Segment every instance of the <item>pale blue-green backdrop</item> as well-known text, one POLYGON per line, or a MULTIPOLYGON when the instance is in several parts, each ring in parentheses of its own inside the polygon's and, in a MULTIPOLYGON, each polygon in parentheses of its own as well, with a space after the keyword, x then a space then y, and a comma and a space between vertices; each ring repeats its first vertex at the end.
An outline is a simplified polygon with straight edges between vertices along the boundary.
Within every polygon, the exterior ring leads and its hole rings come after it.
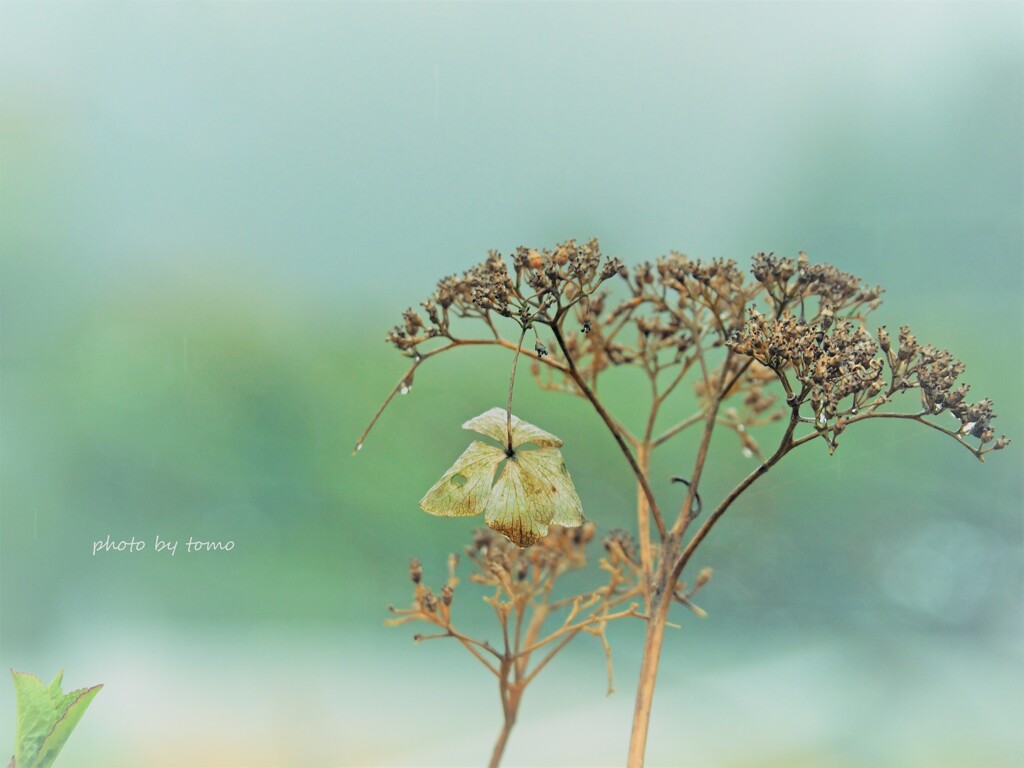
MULTIPOLYGON (((1024 27, 1020 3, 802 4, 4 3, 0 7, 0 504, 0 666, 49 676, 64 666, 67 686, 106 683, 59 761, 60 766, 443 766, 483 764, 500 720, 496 686, 464 651, 441 641, 414 647, 411 628, 384 630, 385 606, 409 601, 406 560, 419 554, 433 583, 476 522, 427 519, 415 502, 467 443, 460 422, 504 400, 509 356, 475 351, 420 370, 412 394, 395 402, 356 459, 350 448, 405 364, 383 341, 385 331, 441 277, 480 261, 488 251, 600 236, 604 250, 629 262, 679 250, 704 259, 802 251, 888 288, 878 323, 911 323, 922 340, 948 347, 967 363, 973 397, 996 400, 997 428, 1018 442, 982 465, 939 433, 906 425, 863 425, 829 459, 821 445, 793 454, 732 510, 695 560, 716 570, 702 597, 708 620, 681 613, 666 646, 651 732, 652 766, 1008 766, 1024 764, 1022 510, 1024 291, 1024 27), (188 537, 235 542, 232 552, 185 553, 188 537), (143 552, 91 552, 107 537, 146 541, 143 552), (181 541, 174 556, 153 550, 155 537, 181 541)), ((528 692, 507 765, 620 765, 625 757, 641 628, 613 627, 618 694, 606 698, 603 653, 588 637, 569 647, 528 692)), ((617 449, 582 403, 538 391, 523 377, 516 410, 560 435, 588 515, 604 529, 632 524, 633 491, 617 449)), ((703 493, 723 493, 751 464, 724 442, 703 493)), ((13 687, 0 681, 0 751, 14 739, 13 687)), ((685 438, 657 469, 661 491, 693 454, 685 438)), ((467 590, 456 604, 468 624, 493 634, 482 604, 467 590)))

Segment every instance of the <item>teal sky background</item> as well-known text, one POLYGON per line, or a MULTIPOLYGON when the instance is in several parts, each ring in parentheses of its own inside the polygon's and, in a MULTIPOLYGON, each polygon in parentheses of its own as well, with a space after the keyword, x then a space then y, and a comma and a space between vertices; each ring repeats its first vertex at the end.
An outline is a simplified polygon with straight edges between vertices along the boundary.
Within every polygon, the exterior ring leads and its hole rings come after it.
MULTIPOLYGON (((802 251, 887 288, 876 324, 910 324, 921 338, 964 359, 974 398, 991 397, 1012 447, 982 464, 934 431, 874 423, 848 435, 833 458, 812 444, 771 471, 716 529, 697 559, 716 573, 702 597, 709 619, 678 615, 683 628, 667 641, 650 740, 651 766, 1011 766, 1023 763, 1024 476, 1020 452, 1024 431, 1024 10, 1019 3, 274 3, 5 3, 0 6, 0 665, 49 677, 63 666, 68 687, 105 683, 58 766, 309 766, 480 765, 500 722, 495 688, 469 656, 442 642, 413 646, 410 628, 384 629, 385 606, 409 601, 406 561, 415 554, 438 583, 447 552, 460 549, 477 521, 440 521, 417 512, 416 501, 465 446, 464 420, 504 401, 509 356, 483 351, 421 369, 412 394, 393 403, 356 459, 350 449, 405 364, 382 340, 403 309, 427 297, 437 279, 479 262, 488 252, 598 236, 605 251, 630 263, 678 250, 700 259, 802 251), (91 555, 94 540, 142 538, 145 552, 91 555), (185 555, 187 537, 235 541, 234 551, 185 555), (151 551, 154 536, 182 541, 174 558, 151 551)), ((599 644, 578 639, 529 690, 507 765, 622 765, 642 634, 638 626, 611 628, 619 693, 607 698, 599 644)), ((516 387, 517 412, 560 436, 587 513, 601 528, 632 527, 634 492, 614 445, 582 403, 539 392, 525 376, 516 387)), ((719 496, 750 468, 726 440, 701 493, 719 496)), ((660 493, 693 456, 685 439, 654 467, 660 493)), ((13 687, 0 685, 0 750, 14 733, 13 687)), ((469 590, 459 602, 469 625, 493 632, 469 590)), ((621 378, 609 394, 629 414, 633 381, 621 378)))

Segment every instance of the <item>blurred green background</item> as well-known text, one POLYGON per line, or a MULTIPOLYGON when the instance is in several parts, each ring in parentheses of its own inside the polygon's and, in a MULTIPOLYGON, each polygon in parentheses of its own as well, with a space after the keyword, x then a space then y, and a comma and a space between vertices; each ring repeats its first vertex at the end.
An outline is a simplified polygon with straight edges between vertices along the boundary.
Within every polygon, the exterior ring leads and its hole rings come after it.
MULTIPOLYGON (((356 459, 350 449, 405 364, 383 341, 384 333, 441 278, 497 250, 599 236, 605 251, 630 263, 678 249, 701 259, 803 251, 888 288, 877 323, 911 323, 921 339, 949 348, 966 362, 974 398, 992 397, 1011 448, 982 465, 938 433, 908 425, 868 424, 848 434, 834 458, 814 444, 787 458, 734 507, 694 562, 716 568, 701 601, 710 619, 685 616, 665 647, 648 758, 652 766, 1011 766, 1024 764, 1021 383, 1024 372, 1024 24, 1019 4, 6 4, 0 9, 0 250, 2 257, 0 663, 48 678, 63 666, 68 687, 106 683, 60 760, 63 766, 446 766, 483 764, 500 723, 496 686, 463 650, 441 641, 414 647, 411 628, 384 629, 385 606, 408 603, 407 558, 418 554, 432 583, 478 521, 428 519, 415 503, 467 443, 460 422, 504 400, 509 355, 483 351, 450 356, 420 370, 413 393, 394 402, 356 459), (140 553, 91 553, 106 536, 147 541, 140 553), (187 538, 235 541, 228 553, 184 553, 187 538), (182 541, 174 557, 152 551, 155 536, 182 541)), ((621 765, 628 737, 641 627, 612 627, 619 693, 605 698, 604 659, 598 643, 580 638, 531 687, 507 753, 507 765, 621 765)), ((582 402, 540 392, 523 376, 516 411, 566 439, 565 454, 589 516, 603 529, 632 525, 633 492, 617 449, 582 402)), ((726 439, 701 490, 708 503, 752 466, 726 439)), ((656 468, 659 491, 692 460, 692 438, 682 438, 656 468)), ((14 741, 13 687, 0 682, 0 733, 14 741)), ((468 588, 456 602, 468 625, 494 633, 468 588)), ((612 395, 628 407, 632 379, 622 379, 612 395)))

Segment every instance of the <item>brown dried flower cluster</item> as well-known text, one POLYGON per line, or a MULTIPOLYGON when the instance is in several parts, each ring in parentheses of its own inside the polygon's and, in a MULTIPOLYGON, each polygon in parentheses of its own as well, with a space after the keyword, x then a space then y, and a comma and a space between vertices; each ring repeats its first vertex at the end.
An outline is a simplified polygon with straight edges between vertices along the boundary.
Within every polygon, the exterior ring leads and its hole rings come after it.
POLYGON ((621 548, 605 543, 609 554, 599 562, 607 577, 606 583, 593 591, 562 597, 555 594, 558 577, 587 565, 586 548, 595 535, 595 525, 588 523, 576 528, 551 527, 550 534, 528 549, 520 549, 490 529, 474 531, 472 544, 464 551, 473 568, 468 581, 492 589, 483 599, 494 610, 500 629, 500 640, 494 643, 469 636, 455 626, 452 614, 459 580, 455 572, 461 558, 453 553, 448 559, 448 578, 438 593, 423 584, 423 571, 419 559, 411 561, 409 572, 414 585, 413 607, 406 609, 390 608, 395 618, 389 621, 390 626, 422 621, 437 627, 440 632, 414 635, 416 641, 451 637, 459 642, 498 679, 505 721, 490 765, 497 765, 515 719, 525 689, 538 673, 575 637, 583 632, 598 637, 606 653, 609 694, 613 691, 611 651, 605 632, 607 624, 618 619, 641 616, 637 609, 642 590, 639 583, 640 570, 635 558, 623 557, 621 548))
POLYGON ((861 279, 827 264, 811 264, 806 254, 801 252, 796 260, 785 257, 777 257, 772 254, 759 253, 754 256, 752 272, 756 280, 764 286, 770 305, 777 308, 817 298, 820 308, 859 317, 860 308, 867 305, 867 312, 878 307, 883 289, 879 286, 872 288, 863 288, 861 279))
POLYGON ((452 317, 481 319, 494 330, 492 313, 507 318, 516 318, 523 326, 537 319, 546 319, 588 297, 600 283, 619 273, 622 267, 618 260, 603 258, 597 240, 592 240, 581 246, 570 240, 551 251, 519 247, 513 256, 514 278, 509 272, 502 256, 493 250, 484 262, 469 269, 460 276, 443 277, 432 296, 421 302, 427 321, 411 308, 403 314, 403 323, 393 327, 386 340, 405 353, 415 355, 417 346, 438 337, 456 341, 451 330, 452 317))
POLYGON ((964 366, 947 352, 918 342, 906 327, 901 328, 898 347, 893 348, 884 327, 873 337, 864 325, 867 315, 881 303, 882 287, 866 287, 860 278, 826 264, 812 264, 803 252, 793 259, 764 253, 755 254, 749 281, 733 260, 698 261, 676 252, 628 270, 617 260, 603 257, 596 239, 581 245, 569 240, 550 250, 519 247, 513 255, 511 271, 497 251, 461 275, 443 278, 420 312, 409 309, 387 339, 414 361, 396 389, 407 392, 417 367, 429 357, 465 344, 493 343, 534 358, 532 371, 544 388, 577 394, 596 404, 597 378, 609 368, 630 365, 642 368, 653 383, 654 398, 648 435, 632 434, 620 423, 611 430, 622 446, 638 446, 647 438, 656 447, 707 415, 706 411, 657 435, 651 432, 661 404, 694 367, 700 369, 694 385, 707 407, 741 393, 743 397, 742 413, 734 408, 716 419, 740 435, 745 453, 761 455, 749 430, 782 417, 784 411, 765 413, 777 399, 768 389, 775 377, 797 423, 810 424, 834 451, 838 436, 854 422, 870 417, 898 417, 921 421, 960 440, 978 459, 1010 442, 995 436, 991 401, 966 402, 967 386, 957 383, 964 366), (899 414, 885 408, 899 393, 916 388, 920 390, 923 409, 899 414), (484 338, 466 339, 453 334, 453 318, 481 320, 488 332, 484 338), (502 336, 497 319, 512 318, 520 330, 519 340, 502 336), (932 419, 944 410, 960 421, 955 429, 946 429, 932 419), (619 276, 626 294, 616 299, 608 281, 619 276), (531 349, 522 339, 531 329, 536 337, 531 349))
MULTIPOLYGON (((728 346, 735 354, 752 358, 775 374, 781 383, 791 408, 798 409, 806 402, 811 406, 815 426, 822 431, 828 428, 830 419, 858 413, 868 399, 878 395, 885 386, 881 378, 882 361, 875 358, 876 347, 870 336, 855 323, 844 320, 835 323, 833 314, 827 307, 818 323, 811 324, 798 320, 787 312, 772 320, 754 309, 749 310, 749 320, 742 330, 730 339, 728 346)), ((844 428, 845 421, 830 426, 833 432, 829 447, 834 450, 838 433, 844 428)))
MULTIPOLYGON (((609 557, 601 561, 601 567, 609 574, 608 583, 592 592, 561 598, 554 597, 555 583, 567 572, 583 568, 587 563, 586 549, 593 539, 596 530, 593 522, 574 528, 552 526, 549 534, 531 548, 520 548, 489 528, 478 529, 473 533, 472 544, 464 549, 464 556, 474 567, 468 578, 471 583, 493 588, 494 592, 483 599, 495 608, 506 635, 510 616, 517 624, 509 651, 525 659, 533 652, 566 634, 584 630, 601 634, 607 621, 635 614, 635 606, 622 613, 612 613, 610 609, 638 595, 636 557, 623 557, 620 549, 606 542, 609 557), (562 608, 570 608, 560 627, 542 640, 539 635, 545 621, 562 608), (535 621, 524 624, 527 612, 535 616, 535 621), (528 626, 525 638, 517 637, 528 626)), ((419 559, 411 560, 409 574, 415 586, 413 607, 409 609, 390 609, 397 616, 388 624, 397 625, 415 621, 425 621, 441 627, 444 633, 430 637, 452 637, 465 640, 478 649, 490 648, 489 643, 474 641, 461 635, 452 624, 451 609, 459 580, 455 571, 462 558, 453 553, 448 559, 448 578, 439 595, 422 583, 423 571, 419 559)), ((416 640, 429 639, 418 634, 416 640)))
POLYGON ((884 327, 878 330, 879 343, 892 375, 891 392, 920 387, 923 410, 920 414, 938 414, 946 410, 961 423, 956 434, 978 438, 982 446, 996 441, 991 450, 1003 449, 1010 441, 1004 436, 996 440, 991 423, 995 416, 990 399, 984 399, 977 403, 967 403, 966 398, 970 388, 967 384, 957 385, 957 380, 964 370, 964 364, 947 351, 938 349, 930 345, 920 345, 908 326, 902 326, 899 335, 899 347, 894 350, 884 327))

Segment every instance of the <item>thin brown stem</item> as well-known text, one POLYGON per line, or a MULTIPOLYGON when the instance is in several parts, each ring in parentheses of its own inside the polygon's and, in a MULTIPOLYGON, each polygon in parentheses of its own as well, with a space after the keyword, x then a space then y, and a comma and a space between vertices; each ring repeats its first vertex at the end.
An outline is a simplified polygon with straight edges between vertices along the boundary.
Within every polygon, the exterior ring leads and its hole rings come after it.
POLYGON ((635 602, 628 609, 612 614, 604 614, 594 613, 574 624, 568 623, 544 638, 533 643, 520 652, 520 656, 526 656, 564 636, 568 633, 573 634, 586 627, 596 624, 605 623, 629 616, 638 616, 635 602))
MULTIPOLYGON (((728 384, 718 391, 710 403, 706 416, 705 427, 695 460, 693 474, 689 479, 688 490, 676 521, 672 530, 674 541, 678 542, 684 534, 694 516, 691 514, 698 489, 699 482, 707 459, 707 455, 715 425, 717 421, 717 414, 723 400, 727 397, 729 390, 735 383, 746 369, 748 365, 744 365, 728 384)), ((727 355, 722 367, 723 374, 728 371, 732 356, 731 351, 727 355)), ((674 579, 668 584, 669 588, 674 587, 674 579)))
MULTIPOLYGON (((733 376, 723 386, 721 391, 723 399, 727 397, 730 391, 737 383, 744 374, 749 368, 753 362, 752 358, 745 361, 737 370, 733 376)), ((727 362, 732 358, 731 354, 727 357, 727 362)), ((723 366, 723 374, 726 370, 727 366, 723 366)))
MULTIPOLYGON (((643 487, 638 482, 637 489, 637 509, 638 535, 640 550, 642 575, 641 584, 643 592, 646 612, 650 613, 651 607, 651 580, 653 565, 652 544, 650 536, 650 519, 648 499, 643 487)), ((648 476, 650 464, 651 444, 648 435, 638 447, 637 456, 638 464, 644 476, 648 476)))
POLYGON ((652 447, 657 448, 670 439, 692 425, 701 421, 704 416, 703 412, 699 412, 678 423, 664 432, 652 441, 652 447))
POLYGON ((522 687, 509 682, 510 665, 506 663, 503 667, 500 678, 499 687, 502 703, 504 716, 502 729, 493 748, 489 768, 497 768, 500 764, 510 734, 515 724, 522 693, 522 687))
MULTIPOLYGON (((853 416, 848 419, 848 424, 871 419, 883 418, 911 420, 936 430, 955 439, 960 444, 980 460, 984 461, 981 451, 975 448, 965 441, 959 432, 947 429, 924 418, 922 414, 888 413, 873 410, 861 415, 853 416)), ((797 443, 803 442, 803 437, 797 443)))
POLYGON ((518 360, 522 350, 522 346, 526 333, 527 327, 524 323, 517 347, 514 356, 510 376, 508 391, 506 414, 507 430, 507 443, 506 452, 509 457, 513 454, 512 423, 512 403, 516 371, 518 360))
POLYGON ((707 518, 688 543, 673 567, 671 577, 673 583, 677 581, 690 558, 715 524, 741 494, 760 477, 764 474, 801 441, 793 441, 793 434, 799 420, 798 407, 794 407, 787 429, 778 447, 771 457, 741 481, 723 500, 719 505, 707 518))
POLYGON ((564 635, 558 644, 547 653, 544 657, 522 681, 524 686, 533 680, 536 676, 554 657, 560 651, 582 630, 582 625, 564 635))
POLYGON ((365 440, 381 416, 396 394, 401 390, 403 386, 407 386, 408 381, 424 358, 417 359, 389 393, 359 438, 353 450, 353 455, 357 454, 362 448, 365 440))
POLYGON ((540 355, 529 349, 523 349, 518 345, 504 338, 494 340, 488 339, 463 339, 453 340, 453 343, 437 349, 434 353, 448 350, 464 346, 499 346, 513 351, 520 350, 520 354, 542 364, 568 374, 567 368, 549 357, 540 355))
POLYGON ((667 623, 668 609, 672 602, 667 595, 662 594, 659 603, 650 611, 642 658, 640 677, 638 682, 634 713, 627 763, 628 768, 639 768, 643 766, 653 698, 664 634, 667 623))
MULTIPOLYGON (((466 649, 486 667, 497 676, 499 675, 499 670, 493 666, 477 649, 473 647, 474 641, 459 635, 454 635, 466 649)), ((487 647, 490 650, 494 650, 487 647)))
POLYGON ((659 406, 683 380, 693 364, 696 358, 692 356, 682 361, 679 372, 674 377, 670 384, 665 388, 658 397, 659 406))
POLYGON ((580 373, 568 349, 560 329, 557 323, 553 323, 550 327, 568 365, 568 372, 585 396, 591 403, 610 431, 625 457, 643 490, 663 541, 667 536, 667 530, 647 477, 638 464, 636 459, 626 442, 614 419, 609 415, 603 405, 586 383, 580 373))
POLYGON ((706 461, 712 435, 717 419, 717 412, 721 403, 720 396, 714 398, 709 406, 709 410, 705 418, 705 426, 694 463, 693 471, 688 483, 688 489, 671 534, 676 543, 682 537, 692 517, 691 512, 704 466, 706 461))
POLYGON ((415 638, 417 642, 434 639, 438 639, 451 637, 456 639, 476 658, 495 675, 499 676, 498 668, 488 661, 477 648, 489 652, 501 661, 502 656, 489 645, 459 633, 450 626, 445 626, 446 632, 429 635, 417 635, 415 638))
POLYGON ((521 344, 522 338, 518 345, 503 338, 489 339, 460 339, 449 337, 450 343, 424 353, 420 353, 418 358, 389 393, 357 441, 353 451, 353 455, 361 450, 364 442, 394 397, 410 379, 418 367, 429 358, 454 349, 465 346, 499 346, 529 357, 538 362, 555 369, 565 374, 569 373, 568 369, 555 361, 530 350, 523 350, 521 344))

